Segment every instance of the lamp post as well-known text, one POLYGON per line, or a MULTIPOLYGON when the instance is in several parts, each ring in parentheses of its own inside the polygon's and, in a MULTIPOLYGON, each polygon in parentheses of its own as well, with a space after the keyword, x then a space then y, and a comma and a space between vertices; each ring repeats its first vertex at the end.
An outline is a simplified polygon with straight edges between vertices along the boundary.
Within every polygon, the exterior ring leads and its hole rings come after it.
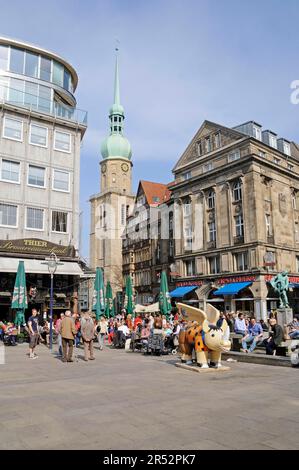
POLYGON ((59 260, 54 252, 52 252, 49 258, 45 258, 45 262, 41 264, 45 264, 48 266, 48 270, 50 274, 50 280, 51 278, 50 287, 50 328, 49 347, 52 352, 53 340, 53 283, 54 275, 57 269, 57 265, 61 265, 64 263, 60 263, 59 260))

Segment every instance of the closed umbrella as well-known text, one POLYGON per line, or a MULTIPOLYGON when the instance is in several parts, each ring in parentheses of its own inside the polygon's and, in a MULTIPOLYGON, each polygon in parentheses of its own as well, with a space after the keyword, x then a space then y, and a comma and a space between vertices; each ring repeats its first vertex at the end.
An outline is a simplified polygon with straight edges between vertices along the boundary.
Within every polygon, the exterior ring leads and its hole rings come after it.
POLYGON ((100 317, 104 312, 105 308, 104 295, 104 288, 103 273, 101 268, 97 267, 96 270, 96 274, 94 286, 93 298, 92 309, 96 314, 96 320, 98 321, 100 317))
POLYGON ((135 307, 134 302, 133 295, 133 291, 131 277, 129 274, 126 278, 125 295, 124 303, 124 307, 126 311, 127 314, 134 314, 135 307))
POLYGON ((11 307, 12 309, 16 310, 16 314, 14 322, 17 327, 20 328, 20 326, 25 324, 25 311, 28 307, 26 285, 26 278, 25 274, 24 261, 19 261, 18 269, 15 282, 11 307))
POLYGON ((107 318, 114 317, 115 313, 114 308, 113 296, 112 289, 110 282, 108 281, 106 286, 105 305, 105 315, 107 318))
POLYGON ((167 318, 170 313, 172 308, 171 303, 168 287, 168 285, 167 276, 165 271, 162 271, 161 278, 160 288, 159 303, 159 307, 161 314, 166 316, 167 318))

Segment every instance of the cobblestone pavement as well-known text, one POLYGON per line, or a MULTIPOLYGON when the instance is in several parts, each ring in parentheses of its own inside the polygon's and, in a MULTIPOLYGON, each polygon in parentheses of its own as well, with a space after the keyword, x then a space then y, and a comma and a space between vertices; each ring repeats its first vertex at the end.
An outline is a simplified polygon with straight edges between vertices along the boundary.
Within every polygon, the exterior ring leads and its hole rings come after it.
POLYGON ((31 360, 27 357, 28 344, 6 348, 6 363, 0 367, 1 418, 0 449, 202 449, 299 449, 299 370, 289 368, 232 362, 230 371, 221 373, 199 374, 174 367, 174 357, 166 356, 160 358, 106 348, 102 351, 96 350, 96 360, 87 363, 83 361, 82 349, 78 353, 78 362, 64 364, 43 346, 38 347, 39 359, 31 360))

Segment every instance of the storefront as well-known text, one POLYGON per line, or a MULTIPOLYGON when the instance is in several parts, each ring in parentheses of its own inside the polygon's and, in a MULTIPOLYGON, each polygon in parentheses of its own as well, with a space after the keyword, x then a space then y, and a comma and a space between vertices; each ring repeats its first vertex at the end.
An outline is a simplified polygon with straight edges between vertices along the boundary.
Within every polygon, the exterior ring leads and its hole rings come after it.
POLYGON ((54 277, 54 294, 53 305, 54 315, 66 310, 67 309, 77 310, 77 295, 82 269, 72 247, 59 245, 54 244, 43 240, 33 239, 22 239, 24 240, 0 241, 0 320, 13 320, 14 314, 10 308, 15 279, 19 261, 23 259, 25 268, 28 305, 28 310, 25 314, 26 320, 30 314, 33 307, 36 308, 42 313, 49 311, 50 303, 50 277, 47 265, 45 259, 53 252, 60 259, 60 263, 57 267, 54 277))

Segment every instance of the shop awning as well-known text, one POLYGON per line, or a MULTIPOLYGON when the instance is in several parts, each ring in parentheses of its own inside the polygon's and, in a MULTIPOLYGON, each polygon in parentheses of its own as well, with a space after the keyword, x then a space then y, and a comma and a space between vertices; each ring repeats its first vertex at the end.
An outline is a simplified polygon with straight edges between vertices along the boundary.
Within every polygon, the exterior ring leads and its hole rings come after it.
POLYGON ((247 287, 253 283, 251 282, 236 282, 234 283, 230 283, 226 284, 222 287, 214 292, 213 291, 213 295, 233 295, 237 294, 243 289, 247 287))
MULTIPOLYGON (((27 274, 31 273, 38 274, 49 274, 48 267, 46 264, 42 264, 45 260, 29 259, 23 259, 25 266, 25 273, 27 274)), ((67 262, 67 261, 62 264, 57 266, 56 274, 67 275, 76 275, 80 276, 83 272, 79 264, 75 262, 67 262)), ((0 272, 16 273, 18 268, 19 258, 5 257, 0 257, 0 272)))
POLYGON ((172 291, 170 292, 170 296, 173 297, 181 298, 185 296, 185 295, 198 288, 197 284, 192 286, 184 286, 178 287, 172 291))

